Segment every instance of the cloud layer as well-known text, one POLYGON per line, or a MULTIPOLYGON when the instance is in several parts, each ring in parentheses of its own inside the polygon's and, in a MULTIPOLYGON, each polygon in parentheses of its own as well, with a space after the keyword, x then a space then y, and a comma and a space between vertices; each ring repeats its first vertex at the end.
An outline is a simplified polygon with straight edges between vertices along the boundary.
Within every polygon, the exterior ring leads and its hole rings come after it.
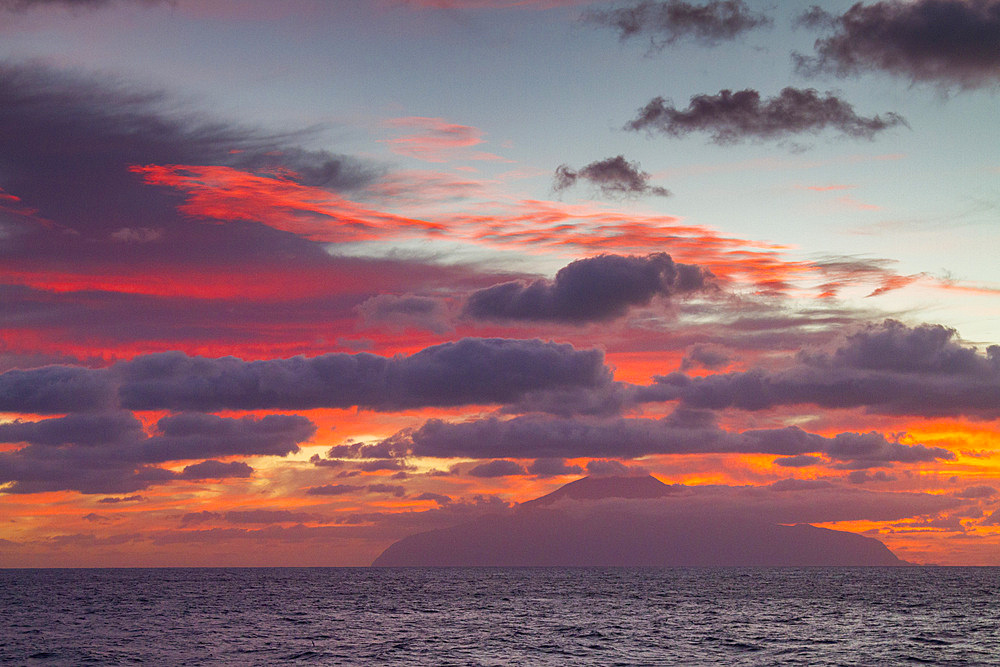
POLYGON ((939 325, 908 326, 888 319, 881 324, 868 326, 847 338, 833 353, 802 353, 791 367, 779 370, 754 369, 747 371, 692 377, 679 373, 658 377, 656 386, 637 390, 637 400, 679 400, 692 407, 718 409, 733 407, 745 410, 761 410, 784 405, 812 404, 826 408, 864 407, 868 412, 930 417, 962 415, 986 419, 1000 418, 1000 346, 990 346, 985 354, 956 342, 956 331, 939 325))

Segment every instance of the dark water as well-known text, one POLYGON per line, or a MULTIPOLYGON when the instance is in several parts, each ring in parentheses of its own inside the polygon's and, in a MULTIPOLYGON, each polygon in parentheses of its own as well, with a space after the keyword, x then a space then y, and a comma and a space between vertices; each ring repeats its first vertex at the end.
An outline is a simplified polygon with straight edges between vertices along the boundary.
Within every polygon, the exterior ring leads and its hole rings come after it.
POLYGON ((1000 568, 608 569, 221 569, 0 570, 0 664, 79 665, 180 665, 367 664, 446 665, 684 664, 693 665, 882 665, 887 664, 1000 665, 1000 568))

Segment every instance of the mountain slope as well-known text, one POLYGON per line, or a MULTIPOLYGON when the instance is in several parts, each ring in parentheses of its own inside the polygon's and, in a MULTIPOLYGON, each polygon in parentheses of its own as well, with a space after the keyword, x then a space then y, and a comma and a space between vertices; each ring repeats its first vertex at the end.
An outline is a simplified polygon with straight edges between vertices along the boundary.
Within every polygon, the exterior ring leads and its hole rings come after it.
POLYGON ((851 533, 820 528, 804 524, 787 526, 741 518, 649 513, 648 506, 629 508, 630 503, 642 504, 671 494, 670 487, 649 476, 631 477, 584 478, 522 505, 511 513, 484 517, 453 527, 413 535, 391 545, 374 561, 373 566, 806 566, 905 565, 880 541, 851 533), (619 499, 609 505, 607 499, 619 499))

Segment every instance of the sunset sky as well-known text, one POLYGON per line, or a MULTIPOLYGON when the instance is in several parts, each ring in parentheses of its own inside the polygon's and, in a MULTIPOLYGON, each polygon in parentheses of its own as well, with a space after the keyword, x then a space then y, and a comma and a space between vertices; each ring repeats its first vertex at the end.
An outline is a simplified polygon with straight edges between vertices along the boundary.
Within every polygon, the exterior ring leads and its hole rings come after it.
POLYGON ((0 566, 367 565, 394 540, 534 499, 586 474, 651 473, 694 507, 835 528, 874 536, 911 563, 1000 564, 1000 0, 887 0, 879 2, 476 0, 0 0, 0 566))

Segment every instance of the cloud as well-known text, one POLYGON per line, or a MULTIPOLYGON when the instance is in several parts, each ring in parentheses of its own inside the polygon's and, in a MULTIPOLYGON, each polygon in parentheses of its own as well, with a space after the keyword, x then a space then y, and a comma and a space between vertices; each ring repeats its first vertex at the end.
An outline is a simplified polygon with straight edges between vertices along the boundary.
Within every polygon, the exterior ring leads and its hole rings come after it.
POLYGON ((559 270, 554 280, 538 279, 528 283, 518 281, 504 283, 475 292, 468 299, 465 311, 467 315, 479 319, 534 321, 552 321, 576 324, 609 320, 624 314, 630 306, 646 305, 656 296, 667 297, 706 288, 711 274, 700 267, 676 263, 664 252, 644 257, 605 255, 575 261, 559 270))
POLYGON ((464 150, 483 143, 482 132, 478 128, 448 122, 442 118, 420 117, 406 117, 387 120, 384 125, 391 128, 414 129, 413 133, 385 141, 393 152, 425 161, 438 163, 460 158, 479 160, 503 160, 499 156, 481 152, 468 153, 464 150))
POLYGON ((246 463, 208 460, 186 466, 180 473, 153 465, 167 462, 230 456, 283 456, 298 450, 298 445, 312 437, 316 428, 308 418, 295 415, 269 415, 262 417, 227 418, 205 414, 181 414, 164 417, 156 423, 153 435, 146 435, 137 419, 129 413, 71 415, 32 422, 16 422, 0 425, 0 442, 23 444, 22 448, 0 454, 0 484, 11 482, 4 492, 17 493, 68 490, 97 494, 129 493, 174 480, 195 480, 249 477, 254 470, 246 463))
POLYGON ((868 4, 856 3, 842 15, 836 17, 815 6, 800 18, 800 23, 810 27, 831 29, 831 35, 815 42, 816 56, 794 55, 799 70, 811 74, 827 72, 845 76, 867 71, 880 70, 918 82, 928 82, 968 89, 995 86, 1000 82, 1000 0, 887 0, 868 4))
POLYGON ((732 40, 753 29, 771 25, 772 19, 761 13, 754 12, 741 0, 711 0, 698 6, 681 0, 670 0, 658 2, 646 0, 631 6, 609 9, 592 9, 584 13, 583 20, 587 22, 617 28, 622 40, 648 34, 652 47, 660 49, 684 37, 690 37, 704 44, 713 45, 725 40, 732 40))
POLYGON ((730 356, 724 351, 718 348, 708 345, 700 344, 692 347, 682 360, 681 365, 682 370, 686 370, 699 367, 707 369, 714 370, 721 368, 729 364, 731 360, 730 356))
POLYGON ((928 417, 965 415, 976 418, 992 419, 1000 416, 1000 346, 990 346, 984 354, 957 342, 955 330, 938 325, 907 326, 897 321, 887 320, 880 324, 870 324, 848 336, 833 353, 802 353, 790 367, 777 370, 752 369, 747 371, 712 375, 696 378, 679 373, 656 377, 656 385, 635 389, 634 400, 680 400, 691 407, 717 409, 731 407, 754 411, 785 405, 812 404, 827 408, 863 407, 870 413, 918 415, 928 417))
POLYGON ((773 464, 784 467, 802 467, 822 464, 823 460, 819 457, 810 455, 795 455, 781 458, 775 460, 773 464))
POLYGON ((400 485, 382 484, 371 484, 366 487, 367 491, 371 493, 383 493, 392 495, 396 497, 401 497, 405 495, 405 487, 400 485))
POLYGON ((628 476, 640 474, 646 471, 642 468, 637 466, 628 466, 618 461, 612 460, 590 460, 586 465, 587 474, 594 476, 628 476))
POLYGON ((99 409, 111 405, 113 401, 113 388, 105 371, 69 366, 46 366, 38 369, 22 370, 11 370, 0 374, 0 411, 19 413, 42 413, 70 412, 99 409))
POLYGON ((328 484, 320 486, 307 488, 305 492, 308 495, 342 495, 352 493, 362 489, 365 487, 342 484, 328 484))
POLYGON ((968 487, 955 493, 956 497, 970 499, 991 498, 997 495, 997 488, 987 485, 978 485, 974 486, 968 487))
POLYGON ((739 91, 723 90, 716 95, 699 95, 692 97, 689 107, 685 110, 677 109, 662 97, 654 98, 625 126, 626 130, 655 132, 678 138, 696 132, 708 133, 714 143, 722 145, 739 143, 746 140, 765 140, 782 139, 805 133, 816 134, 830 127, 849 137, 871 139, 879 132, 906 123, 900 115, 893 113, 868 118, 857 115, 851 105, 830 92, 821 95, 814 89, 801 89, 786 87, 775 97, 762 100, 759 91, 748 89, 739 91))
POLYGON ((513 461, 505 460, 494 460, 478 465, 469 470, 468 474, 474 477, 487 478, 491 478, 507 476, 522 475, 526 473, 523 466, 513 461))
POLYGON ((452 502, 452 498, 446 495, 428 492, 426 492, 414 497, 414 500, 427 500, 435 502, 440 506, 446 505, 452 502))
POLYGON ((468 338, 431 347, 411 355, 388 358, 370 354, 327 354, 321 356, 247 362, 235 358, 209 359, 174 352, 150 355, 116 365, 114 371, 121 380, 120 394, 123 405, 135 409, 302 409, 318 407, 358 407, 383 410, 512 402, 533 391, 574 387, 598 387, 611 381, 601 352, 534 340, 486 339, 468 338))
POLYGON ((203 462, 186 466, 179 475, 178 479, 191 480, 221 479, 232 478, 244 478, 251 477, 254 469, 245 463, 237 461, 226 463, 214 460, 208 460, 203 462))
POLYGON ((581 179, 587 181, 597 188, 602 196, 612 199, 635 197, 646 195, 669 196, 670 192, 666 188, 649 185, 650 174, 641 170, 638 162, 627 162, 622 154, 614 157, 593 162, 578 170, 564 164, 557 167, 554 179, 553 190, 560 192, 575 185, 581 179))
POLYGON ((527 472, 540 477, 549 477, 573 474, 580 474, 584 471, 580 466, 567 464, 566 460, 561 458, 538 458, 528 467, 527 472))
POLYGON ((109 497, 100 499, 96 502, 104 504, 116 504, 141 501, 145 499, 142 495, 133 495, 132 496, 120 497, 109 497))
POLYGON ((663 419, 635 418, 591 419, 527 415, 509 419, 489 418, 460 422, 431 419, 418 428, 405 430, 372 445, 359 445, 354 452, 356 456, 369 456, 373 451, 398 457, 417 456, 443 458, 503 459, 605 457, 634 459, 656 454, 756 453, 789 456, 817 454, 826 459, 821 463, 837 468, 858 469, 905 463, 955 459, 954 454, 942 448, 890 441, 878 433, 841 433, 829 438, 806 432, 796 427, 735 432, 725 430, 716 425, 716 416, 708 411, 680 408, 663 419))
POLYGON ((881 470, 872 472, 862 469, 851 471, 847 476, 848 481, 853 484, 861 484, 871 482, 886 482, 895 480, 896 478, 881 470))
POLYGON ((356 309, 362 318, 364 326, 372 326, 383 325, 398 330, 409 328, 423 329, 438 334, 448 333, 453 330, 446 303, 440 299, 422 296, 381 294, 372 297, 358 305, 356 309))

